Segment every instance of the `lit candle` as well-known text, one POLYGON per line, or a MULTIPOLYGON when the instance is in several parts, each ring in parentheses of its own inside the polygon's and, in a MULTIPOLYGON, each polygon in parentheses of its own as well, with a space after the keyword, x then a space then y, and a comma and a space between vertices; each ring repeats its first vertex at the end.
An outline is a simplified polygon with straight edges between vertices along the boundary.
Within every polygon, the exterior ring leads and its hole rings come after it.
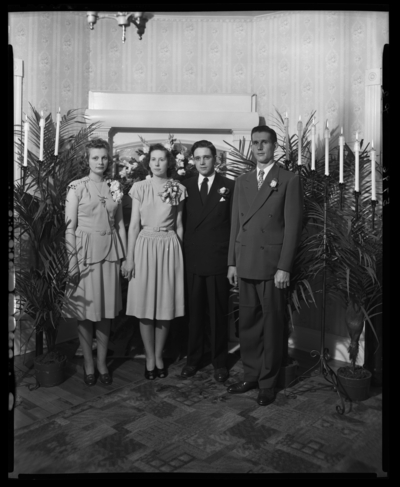
POLYGON ((43 111, 41 111, 41 116, 39 124, 40 128, 40 141, 39 160, 42 161, 43 161, 43 156, 44 140, 44 136, 45 120, 43 115, 43 111))
POLYGON ((23 166, 26 167, 27 167, 27 163, 28 147, 28 140, 29 124, 28 119, 26 114, 26 120, 24 124, 24 149, 23 166))
POLYGON ((376 200, 376 185, 375 166, 375 152, 376 152, 373 146, 373 140, 372 140, 370 153, 371 161, 371 198, 372 200, 376 200))
POLYGON ((343 169, 344 165, 344 148, 345 140, 343 134, 343 127, 341 127, 341 134, 339 137, 339 183, 343 183, 344 181, 343 169))
POLYGON ((329 141, 330 135, 328 125, 328 120, 326 121, 325 136, 325 175, 328 176, 329 176, 329 141))
POLYGON ((360 188, 359 187, 359 147, 358 134, 358 130, 356 133, 356 139, 354 148, 355 158, 355 191, 359 193, 360 188))
POLYGON ((285 135, 286 153, 286 160, 289 160, 289 134, 288 130, 289 122, 288 116, 286 111, 285 118, 285 135))
POLYGON ((60 124, 61 118, 60 112, 60 108, 59 106, 59 110, 56 116, 56 131, 55 144, 55 148, 54 155, 56 156, 58 155, 59 143, 60 124))
POLYGON ((301 116, 299 116, 299 120, 297 124, 298 134, 298 164, 300 165, 302 164, 301 157, 301 145, 302 147, 301 140, 302 136, 303 126, 301 119, 301 116))
POLYGON ((314 170, 315 170, 315 119, 313 116, 313 122, 311 128, 311 169, 314 170))

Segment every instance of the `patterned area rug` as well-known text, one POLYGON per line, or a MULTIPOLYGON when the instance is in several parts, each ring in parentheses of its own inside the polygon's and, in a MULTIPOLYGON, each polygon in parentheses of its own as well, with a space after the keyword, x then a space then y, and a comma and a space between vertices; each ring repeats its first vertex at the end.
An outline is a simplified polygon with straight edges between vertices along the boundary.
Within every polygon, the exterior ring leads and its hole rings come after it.
POLYGON ((380 395, 359 403, 353 403, 343 417, 336 412, 338 397, 329 384, 321 376, 313 376, 288 389, 279 392, 274 404, 260 408, 256 402, 257 390, 241 395, 231 395, 226 392, 226 386, 241 379, 241 361, 235 364, 225 385, 214 382, 211 364, 190 379, 184 380, 179 375, 183 362, 170 367, 168 378, 151 381, 144 379, 19 429, 15 433, 15 473, 68 473, 143 472, 254 473, 374 472, 379 476, 387 476, 382 470, 382 412, 380 395))

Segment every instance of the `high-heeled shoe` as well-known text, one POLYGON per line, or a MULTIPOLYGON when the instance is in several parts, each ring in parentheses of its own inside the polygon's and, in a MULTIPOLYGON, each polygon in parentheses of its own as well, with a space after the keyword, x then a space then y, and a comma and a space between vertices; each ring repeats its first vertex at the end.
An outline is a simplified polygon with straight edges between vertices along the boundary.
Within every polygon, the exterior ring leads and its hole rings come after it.
POLYGON ((108 372, 104 374, 99 373, 99 379, 103 384, 108 385, 112 384, 112 378, 111 376, 108 372))
POLYGON ((87 375, 85 370, 85 366, 83 364, 83 375, 84 381, 87 386, 94 386, 96 383, 96 377, 94 373, 93 374, 89 374, 87 375))
POLYGON ((162 379, 166 377, 167 375, 167 371, 166 367, 160 368, 159 368, 156 366, 155 368, 157 376, 162 379))
POLYGON ((147 380, 154 380, 156 377, 156 367, 152 370, 148 370, 146 364, 145 365, 145 371, 144 375, 147 380))

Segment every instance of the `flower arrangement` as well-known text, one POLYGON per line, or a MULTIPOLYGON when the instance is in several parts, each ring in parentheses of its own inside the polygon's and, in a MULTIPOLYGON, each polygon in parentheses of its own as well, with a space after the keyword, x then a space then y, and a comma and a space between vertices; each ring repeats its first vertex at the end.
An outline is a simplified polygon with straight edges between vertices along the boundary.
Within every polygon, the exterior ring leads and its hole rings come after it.
POLYGON ((121 204, 123 193, 121 190, 121 185, 119 181, 115 180, 108 179, 106 182, 110 188, 110 191, 113 199, 117 204, 121 204))
POLYGON ((175 180, 169 180, 163 185, 164 191, 157 194, 161 197, 162 201, 174 206, 178 205, 180 201, 180 196, 182 192, 179 186, 179 182, 175 180))

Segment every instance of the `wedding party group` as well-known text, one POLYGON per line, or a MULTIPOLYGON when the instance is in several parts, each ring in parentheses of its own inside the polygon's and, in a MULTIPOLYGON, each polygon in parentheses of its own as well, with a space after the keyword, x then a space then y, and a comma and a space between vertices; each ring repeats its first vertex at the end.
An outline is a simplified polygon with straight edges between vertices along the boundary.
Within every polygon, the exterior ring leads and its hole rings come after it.
POLYGON ((275 400, 275 388, 282 362, 286 321, 286 294, 302 228, 303 192, 300 176, 287 170, 273 159, 277 144, 277 133, 265 124, 253 128, 251 134, 251 151, 258 166, 233 180, 216 171, 217 151, 214 145, 205 139, 195 142, 190 149, 197 174, 180 182, 171 177, 177 163, 170 150, 162 144, 152 144, 141 162, 151 177, 135 182, 129 191, 132 207, 129 229, 125 229, 120 193, 109 179, 112 159, 109 144, 100 138, 92 139, 86 146, 84 159, 87 175, 68 184, 65 211, 70 276, 64 317, 78 319, 78 334, 84 357, 84 382, 91 387, 98 379, 107 386, 113 381, 106 364, 106 359, 111 322, 122 309, 121 279, 128 280, 126 314, 138 318, 145 351, 145 378, 151 380, 168 376, 162 354, 173 318, 188 316, 187 361, 180 374, 184 378, 193 377, 201 367, 205 349, 205 324, 209 319, 211 334, 211 358, 216 382, 224 383, 228 378, 229 299, 231 287, 237 288, 239 296, 239 337, 241 358, 243 365, 243 380, 228 386, 228 393, 239 394, 252 389, 259 389, 257 403, 263 407, 275 400), (92 353, 92 340, 94 331, 97 341, 96 367, 92 353))

